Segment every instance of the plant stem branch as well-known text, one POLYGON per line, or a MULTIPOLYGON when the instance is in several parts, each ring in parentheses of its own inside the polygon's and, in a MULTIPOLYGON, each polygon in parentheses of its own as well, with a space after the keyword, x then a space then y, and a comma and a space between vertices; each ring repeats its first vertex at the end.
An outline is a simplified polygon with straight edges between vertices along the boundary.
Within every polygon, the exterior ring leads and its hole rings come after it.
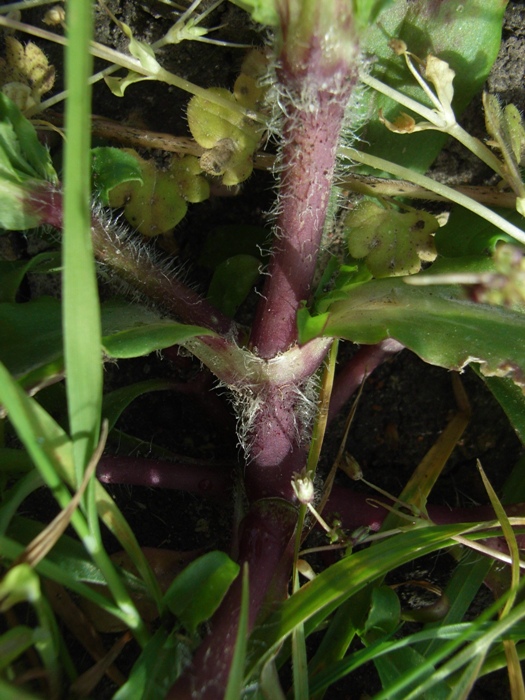
POLYGON ((316 111, 298 110, 285 118, 283 133, 284 145, 281 156, 281 162, 286 164, 281 175, 279 196, 282 208, 277 220, 275 249, 253 327, 251 345, 260 356, 267 359, 287 350, 297 339, 296 315, 301 302, 309 298, 330 194, 340 129, 344 111, 342 105, 333 102, 327 96, 316 111))
POLYGON ((408 180, 466 208, 484 219, 523 244, 525 244, 525 232, 493 211, 458 191, 435 181, 428 177, 396 164, 378 157, 367 154, 348 147, 341 147, 340 152, 343 156, 356 162, 362 163, 376 169, 388 172, 400 178, 408 180))

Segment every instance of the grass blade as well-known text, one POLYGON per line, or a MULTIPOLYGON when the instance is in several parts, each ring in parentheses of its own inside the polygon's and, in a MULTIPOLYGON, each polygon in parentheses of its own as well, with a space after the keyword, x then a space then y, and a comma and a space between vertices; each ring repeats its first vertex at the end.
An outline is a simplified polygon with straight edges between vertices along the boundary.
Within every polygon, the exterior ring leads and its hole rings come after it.
POLYGON ((243 568, 242 595, 238 627, 233 658, 231 666, 224 700, 237 700, 241 697, 243 684, 244 666, 246 656, 248 629, 249 580, 248 575, 248 567, 246 563, 243 568))
POLYGON ((70 0, 67 10, 69 39, 66 55, 66 80, 68 91, 66 110, 66 124, 67 140, 65 148, 64 179, 67 184, 64 193, 63 254, 63 316, 65 361, 68 380, 66 384, 70 429, 74 444, 75 466, 77 484, 97 444, 102 400, 101 334, 99 305, 94 261, 91 242, 91 157, 90 153, 91 95, 88 79, 91 74, 92 58, 89 49, 92 37, 93 7, 91 0, 70 0))

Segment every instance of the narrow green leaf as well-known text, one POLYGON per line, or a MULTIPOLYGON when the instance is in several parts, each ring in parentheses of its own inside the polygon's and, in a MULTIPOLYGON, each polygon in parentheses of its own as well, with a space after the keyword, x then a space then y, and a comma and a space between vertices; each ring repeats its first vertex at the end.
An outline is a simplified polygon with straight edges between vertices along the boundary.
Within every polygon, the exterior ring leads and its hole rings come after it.
POLYGON ((68 137, 65 145, 64 164, 64 180, 67 184, 64 190, 63 257, 63 316, 65 365, 68 379, 66 385, 70 431, 74 441, 75 466, 78 484, 98 441, 103 379, 100 353, 101 341, 101 327, 97 285, 91 239, 91 155, 90 151, 91 117, 91 89, 89 83, 93 61, 90 49, 93 27, 93 6, 91 0, 78 0, 68 3, 68 32, 69 40, 65 67, 68 96, 66 104, 65 124, 68 137))
MULTIPOLYGON (((425 630, 437 633, 440 628, 461 622, 464 616, 479 590, 493 563, 489 558, 471 550, 465 551, 445 589, 444 593, 450 601, 450 607, 444 618, 439 622, 433 622, 425 625, 425 630)), ((444 641, 437 636, 418 647, 418 651, 426 657, 433 653, 444 641)))
MULTIPOLYGON (((371 608, 365 624, 362 636, 367 644, 378 641, 386 637, 390 637, 399 625, 401 614, 401 607, 398 597, 394 591, 387 586, 381 586, 373 589, 372 594, 371 608)), ((384 687, 387 687, 401 676, 420 664, 424 659, 420 653, 410 646, 379 657, 373 660, 384 687)), ((429 695, 427 700, 444 700, 447 696, 450 689, 442 684, 429 695)))
POLYGON ((286 700, 286 697, 282 689, 276 665, 275 660, 271 659, 263 667, 259 681, 260 685, 260 689, 263 698, 272 698, 272 700, 286 700))
POLYGON ((248 633, 249 603, 249 584, 248 565, 244 564, 243 569, 241 606, 233 656, 228 678, 228 682, 223 700, 236 700, 242 696, 244 668, 246 653, 248 633))
POLYGON ((24 501, 35 491, 44 485, 44 481, 37 470, 33 469, 30 472, 18 479, 8 492, 4 494, 3 502, 0 508, 0 533, 4 533, 24 501))
POLYGON ((485 658, 485 653, 480 653, 476 658, 475 656, 465 669, 459 681, 455 682, 453 688, 448 697, 448 700, 466 700, 469 696, 472 690, 473 685, 479 677, 479 673, 485 658))
MULTIPOLYGON (((380 676, 383 687, 388 688, 401 678, 408 676, 413 669, 417 668, 425 661, 424 657, 412 648, 408 647, 400 650, 395 650, 376 659, 374 659, 374 663, 380 676)), ((425 694, 425 700, 446 700, 450 695, 450 687, 442 681, 425 694)), ((404 700, 407 692, 415 689, 416 691, 420 681, 417 678, 412 681, 408 681, 404 684, 401 692, 397 694, 393 693, 387 696, 389 700, 404 700)), ((428 674, 432 673, 433 669, 429 667, 428 674)))
MULTIPOLYGON (((444 658, 443 654, 431 658, 414 670, 412 679, 401 679, 388 689, 386 693, 379 694, 378 699, 385 700, 392 698, 395 693, 404 693, 400 696, 405 700, 417 700, 423 693, 482 655, 486 654, 496 640, 510 631, 517 622, 521 622, 525 617, 525 603, 520 603, 506 616, 497 622, 494 622, 480 638, 473 641, 447 661, 434 673, 428 674, 430 664, 435 663, 440 657, 444 658), (408 682, 412 682, 417 676, 421 681, 416 690, 405 694, 404 689, 408 682)), ((478 620, 486 619, 488 616, 485 611, 478 620)))
POLYGON ((320 574, 291 597, 257 629, 252 634, 249 647, 249 672, 253 671, 255 666, 264 663, 267 654, 287 637, 298 623, 311 620, 311 628, 316 626, 345 601, 372 581, 413 558, 416 551, 420 557, 429 552, 451 545, 450 537, 461 532, 464 526, 454 525, 415 529, 390 538, 367 550, 358 552, 338 562, 320 574))
POLYGON ((117 692, 113 697, 113 700, 136 700, 140 698, 151 700, 164 700, 169 689, 181 672, 188 660, 188 653, 176 626, 169 634, 162 626, 156 632, 143 649, 141 655, 135 663, 128 680, 117 692))
POLYGON ((515 601, 520 581, 520 557, 518 544, 515 533, 504 508, 482 467, 478 459, 477 466, 484 486, 497 519, 501 526, 503 535, 509 550, 509 554, 512 560, 511 567, 511 586, 508 598, 500 614, 501 618, 509 613, 515 601))
POLYGON ((25 626, 19 625, 0 636, 0 668, 3 669, 35 643, 35 635, 34 630, 25 626))
MULTIPOLYGON (((301 621, 293 630, 292 633, 291 647, 292 653, 293 687, 295 700, 299 700, 310 697, 309 688, 308 665, 307 661, 306 640, 304 625, 301 621)), ((299 588, 299 575, 297 570, 294 570, 294 594, 299 588)))
POLYGON ((35 400, 27 396, 10 376, 4 366, 0 363, 0 402, 7 411, 9 418, 30 456, 50 488, 58 488, 62 486, 61 478, 65 477, 70 484, 74 483, 72 444, 67 435, 60 427, 35 400))
MULTIPOLYGON (((70 575, 68 571, 63 570, 60 564, 51 563, 47 558, 37 564, 36 570, 44 576, 70 589, 76 593, 90 600, 95 604, 103 608, 115 616, 127 623, 127 617, 107 598, 96 592, 91 588, 83 583, 74 575, 70 575)), ((10 560, 13 560, 23 552, 23 546, 18 542, 8 537, 0 535, 0 546, 5 557, 10 560)))

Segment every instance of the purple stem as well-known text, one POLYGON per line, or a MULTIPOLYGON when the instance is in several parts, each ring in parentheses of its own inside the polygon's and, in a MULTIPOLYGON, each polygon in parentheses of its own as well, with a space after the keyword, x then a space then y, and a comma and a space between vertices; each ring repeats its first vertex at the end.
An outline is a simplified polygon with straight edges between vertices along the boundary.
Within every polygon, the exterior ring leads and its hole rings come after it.
MULTIPOLYGON (((92 238, 94 251, 96 258, 118 274, 119 278, 130 285, 134 290, 145 295, 155 301, 158 305, 186 323, 203 326, 222 334, 235 333, 236 329, 233 321, 222 313, 201 296, 178 280, 165 274, 152 257, 106 221, 94 214, 92 220, 92 238)), ((27 205, 31 212, 38 216, 42 224, 47 224, 59 229, 63 227, 62 202, 62 192, 58 189, 47 184, 31 189, 27 205)))
POLYGON ((231 471, 226 464, 222 469, 215 465, 210 465, 206 463, 185 463, 171 462, 155 459, 104 455, 97 466, 97 476, 102 483, 109 484, 131 484, 135 485, 179 490, 194 493, 213 500, 222 500, 231 489, 232 483, 231 471))
POLYGON ((281 157, 286 166, 281 175, 279 194, 282 210, 277 220, 275 249, 253 326, 251 345, 260 356, 268 359, 285 350, 297 341, 297 312, 302 301, 309 298, 333 179, 336 152, 345 105, 333 101, 331 95, 320 96, 318 108, 312 112, 304 110, 293 110, 285 120, 283 131, 284 144, 281 157))
POLYGON ((280 44, 276 67, 282 110, 282 146, 277 167, 281 172, 274 249, 267 278, 252 329, 251 345, 262 358, 270 359, 297 342, 297 312, 301 303, 310 296, 333 180, 337 148, 346 107, 358 76, 358 45, 352 10, 346 0, 329 0, 323 4, 315 0, 278 0, 275 4, 280 17, 280 44))
POLYGON ((291 484, 292 473, 301 471, 305 464, 306 454, 304 447, 304 436, 301 440, 302 422, 303 418, 299 412, 301 405, 305 403, 303 382, 314 374, 327 352, 329 344, 321 338, 301 347, 303 374, 297 373, 295 382, 280 384, 269 383, 259 389, 259 408, 255 416, 250 447, 250 460, 246 472, 246 491, 249 498, 256 499, 263 497, 276 496, 294 501, 295 497, 291 484))
MULTIPOLYGON (((297 511, 286 502, 279 499, 266 499, 253 504, 241 527, 239 561, 248 564, 249 588, 248 633, 252 630, 257 617, 261 612, 269 591, 271 591, 271 602, 282 600, 286 594, 293 554, 292 538, 297 518, 297 511)), ((197 697, 201 700, 216 700, 224 697, 234 650, 241 606, 242 572, 230 588, 219 609, 213 617, 208 635, 198 649, 190 666, 170 689, 166 700, 189 700, 197 697)), ((271 610, 264 608, 265 614, 271 610)))
MULTIPOLYGON (((310 297, 333 180, 338 143, 346 106, 357 79, 357 46, 352 13, 347 2, 335 0, 323 4, 312 1, 280 0, 275 4, 281 19, 281 49, 277 59, 277 74, 283 104, 282 145, 278 166, 281 170, 274 248, 268 274, 254 320, 250 342, 253 352, 263 359, 270 360, 287 351, 297 343, 297 313, 302 302, 310 297)), ((299 435, 305 427, 299 410, 304 386, 297 380, 286 384, 269 383, 260 388, 260 409, 256 412, 251 430, 251 459, 247 472, 247 493, 252 499, 271 494, 293 499, 291 473, 304 467, 304 453, 299 435)), ((320 348, 314 343, 302 347, 310 378, 320 365, 328 346, 320 348)))
MULTIPOLYGON (((367 494, 354 491, 342 485, 334 484, 327 503, 323 511, 323 517, 329 522, 336 516, 341 519, 344 528, 350 531, 366 525, 375 531, 380 528, 389 511, 379 505, 374 505, 369 501, 385 501, 380 495, 367 494)), ((496 516, 491 505, 451 508, 447 506, 428 504, 427 509, 429 517, 436 524, 471 523, 495 520, 496 516)), ((525 512, 525 503, 520 503, 505 506, 505 511, 509 517, 522 517, 525 512)))
MULTIPOLYGON (((188 491, 213 500, 222 501, 231 491, 231 474, 226 472, 228 465, 223 465, 224 472, 216 465, 195 462, 189 463, 179 463, 157 460, 106 455, 101 459, 97 468, 97 476, 103 484, 128 484, 188 491)), ((371 503, 377 498, 372 494, 355 491, 345 486, 335 484, 323 512, 323 516, 329 524, 334 517, 340 518, 345 529, 351 531, 367 525, 374 532, 380 528, 389 511, 380 505, 371 503)), ((493 508, 489 505, 451 508, 447 506, 430 504, 427 508, 430 519, 437 524, 467 523, 488 521, 496 518, 493 508)), ((525 510, 525 503, 519 503, 504 506, 508 517, 523 517, 525 510)), ((383 500, 378 495, 377 500, 383 500)))
POLYGON ((92 222, 92 237, 95 257, 118 274, 119 279, 127 283, 134 289, 156 302, 160 308, 164 308, 169 312, 186 323, 202 326, 223 334, 231 333, 234 329, 233 322, 197 293, 189 288, 174 276, 165 274, 156 261, 141 248, 134 248, 129 240, 121 237, 117 231, 94 216, 92 222))

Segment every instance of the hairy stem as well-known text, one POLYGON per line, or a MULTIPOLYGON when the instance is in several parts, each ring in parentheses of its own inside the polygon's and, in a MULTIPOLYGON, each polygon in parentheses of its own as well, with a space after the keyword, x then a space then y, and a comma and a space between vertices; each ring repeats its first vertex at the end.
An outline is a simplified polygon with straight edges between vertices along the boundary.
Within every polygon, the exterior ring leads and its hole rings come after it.
POLYGON ((281 0, 277 4, 281 17, 281 49, 277 59, 277 76, 282 94, 282 146, 278 167, 281 171, 278 203, 280 210, 276 224, 274 249, 267 279, 252 330, 251 345, 261 357, 268 359, 286 350, 297 341, 296 315, 301 302, 309 299, 333 180, 338 142, 347 104, 358 75, 357 44, 352 16, 347 3, 335 0, 323 4, 309 0, 300 4, 295 0, 281 0), (328 21, 331 29, 327 34, 328 21))
POLYGON ((185 322, 205 327, 220 333, 232 332, 233 323, 206 300, 175 277, 167 274, 161 269, 155 259, 139 246, 133 246, 129 238, 123 237, 110 226, 106 225, 94 215, 92 226, 93 245, 97 259, 116 272, 120 278, 136 290, 142 293, 175 316, 185 322))
MULTIPOLYGON (((358 50, 352 13, 347 2, 336 0, 321 4, 312 0, 278 0, 277 5, 281 20, 280 48, 277 58, 277 76, 282 96, 282 146, 279 159, 280 178, 274 248, 268 275, 254 321, 250 343, 255 354, 267 360, 281 356, 297 344, 297 312, 302 302, 307 301, 311 292, 333 181, 338 143, 347 104, 358 75, 358 50)), ((308 404, 307 385, 297 380, 286 383, 273 383, 264 387, 259 409, 254 418, 251 433, 251 462, 247 475, 248 496, 275 495, 292 499, 291 474, 304 466, 304 453, 300 444, 308 429, 303 409, 308 404)), ((309 377, 314 375, 329 348, 327 343, 320 353, 313 341, 300 349, 310 365, 309 377)))
POLYGON ((253 348, 262 358, 270 358, 286 350, 297 341, 297 312, 302 301, 309 298, 318 254, 334 171, 339 132, 344 111, 343 105, 334 103, 328 95, 313 113, 303 110, 295 111, 285 118, 283 136, 285 143, 281 154, 282 162, 287 164, 281 175, 279 196, 282 209, 277 220, 275 249, 270 265, 269 272, 255 320, 251 342, 253 348))
MULTIPOLYGON (((177 318, 186 323, 202 326, 222 334, 235 334, 235 324, 205 299, 174 276, 166 273, 145 245, 137 241, 110 222, 101 210, 94 213, 92 219, 92 238, 95 257, 137 292, 143 294, 177 318)), ((38 218, 40 224, 47 224, 62 230, 63 219, 62 206, 62 195, 61 190, 46 184, 29 191, 28 207, 38 218)))

